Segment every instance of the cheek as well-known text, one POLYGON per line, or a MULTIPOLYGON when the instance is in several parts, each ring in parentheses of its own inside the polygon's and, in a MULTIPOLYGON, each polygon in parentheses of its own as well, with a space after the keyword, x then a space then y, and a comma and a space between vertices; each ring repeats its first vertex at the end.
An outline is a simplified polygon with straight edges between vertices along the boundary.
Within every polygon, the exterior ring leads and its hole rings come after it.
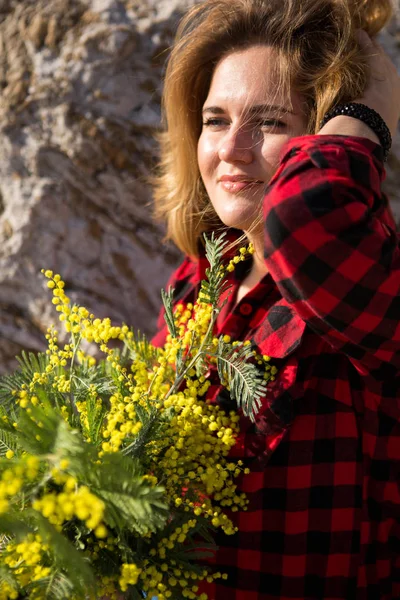
POLYGON ((218 154, 217 154, 215 142, 206 135, 202 134, 199 139, 198 143, 197 152, 197 157, 200 173, 203 179, 204 179, 211 175, 217 166, 218 162, 218 154))
POLYGON ((279 166, 281 152, 284 146, 293 136, 287 135, 283 135, 281 136, 274 136, 273 139, 269 139, 267 143, 264 143, 261 152, 261 160, 269 178, 271 178, 273 174, 279 166))

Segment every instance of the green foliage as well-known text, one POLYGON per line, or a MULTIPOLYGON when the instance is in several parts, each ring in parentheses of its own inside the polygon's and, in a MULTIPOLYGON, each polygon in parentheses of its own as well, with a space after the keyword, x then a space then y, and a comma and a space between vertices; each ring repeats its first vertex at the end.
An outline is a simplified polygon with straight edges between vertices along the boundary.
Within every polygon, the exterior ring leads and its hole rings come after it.
POLYGON ((32 407, 31 406, 30 413, 22 410, 19 415, 17 433, 19 444, 21 449, 29 454, 40 456, 49 455, 72 458, 78 461, 84 460, 85 455, 92 453, 78 431, 70 429, 67 424, 49 405, 32 407))
POLYGON ((95 589, 95 579, 93 571, 88 561, 82 558, 82 556, 70 541, 50 524, 48 520, 35 510, 34 520, 37 524, 37 529, 45 543, 51 547, 53 554, 55 568, 59 573, 61 570, 64 576, 63 581, 68 582, 68 587, 74 589, 76 595, 84 597, 88 591, 95 589))
POLYGON ((240 345, 232 347, 232 344, 225 344, 222 338, 219 338, 218 351, 216 355, 218 372, 221 380, 229 382, 231 398, 237 401, 238 408, 242 409, 244 415, 249 417, 254 422, 257 413, 261 405, 261 398, 266 394, 266 383, 262 374, 254 363, 250 362, 253 355, 253 351, 250 345, 240 345))
POLYGON ((38 596, 47 600, 57 600, 65 598, 71 598, 75 591, 73 582, 64 574, 62 570, 58 570, 55 568, 51 575, 51 576, 43 578, 33 584, 29 585, 26 590, 27 596, 29 598, 31 590, 36 592, 38 596))
POLYGON ((168 328, 169 332, 173 338, 177 338, 177 331, 174 318, 173 311, 173 299, 174 289, 170 288, 167 291, 161 290, 161 295, 165 311, 164 317, 168 328))
POLYGON ((18 446, 18 441, 17 436, 13 434, 10 430, 4 430, 0 429, 0 457, 3 458, 5 457, 7 451, 12 450, 10 451, 15 451, 18 446))
POLYGON ((21 374, 4 375, 0 380, 0 405, 5 408, 9 408, 14 402, 14 398, 12 394, 13 390, 18 389, 24 382, 21 374))
POLYGON ((0 590, 4 589, 4 584, 7 584, 12 587, 18 590, 19 586, 17 580, 10 569, 6 567, 2 566, 0 566, 0 590))
POLYGON ((42 353, 35 354, 31 352, 27 353, 25 351, 21 351, 21 356, 15 357, 20 366, 20 377, 24 383, 29 383, 32 379, 35 372, 39 373, 43 372, 48 363, 48 360, 46 354, 42 353))
POLYGON ((168 517, 168 508, 163 495, 164 490, 161 486, 151 487, 142 477, 142 467, 139 461, 119 453, 113 453, 105 456, 102 462, 97 469, 88 469, 84 480, 99 498, 106 502, 106 513, 105 520, 111 527, 116 528, 119 532, 132 531, 142 535, 147 531, 153 531, 163 528, 168 517))
MULTIPOLYGON (((88 562, 84 560, 73 544, 59 532, 39 513, 31 509, 27 509, 22 513, 9 513, 5 515, 0 515, 0 528, 2 535, 7 534, 19 542, 23 541, 28 534, 36 532, 40 534, 43 541, 52 548, 55 569, 53 577, 41 582, 41 586, 49 590, 43 598, 52 598, 56 589, 58 594, 57 598, 69 598, 69 595, 60 595, 60 586, 64 581, 64 588, 69 591, 73 589, 75 593, 84 598, 88 590, 95 590, 95 581, 93 572, 88 562)), ((0 578, 18 588, 15 578, 10 570, 3 567, 0 572, 0 578)), ((30 585, 25 590, 29 598, 30 585)))
POLYGON ((106 398, 116 390, 116 385, 110 378, 107 372, 108 365, 106 361, 101 361, 94 367, 88 367, 85 364, 76 366, 72 375, 74 401, 85 401, 87 397, 89 387, 93 386, 97 394, 102 397, 106 398))
MULTIPOLYGON (((68 305, 62 316, 69 321, 70 341, 58 353, 57 338, 53 331, 47 354, 22 353, 17 371, 0 379, 0 596, 9 585, 24 598, 58 600, 86 600, 105 595, 98 582, 107 576, 114 587, 108 595, 117 589, 123 565, 138 565, 144 572, 150 565, 174 564, 194 575, 203 573, 202 559, 209 557, 215 549, 213 534, 219 521, 213 518, 221 508, 211 495, 212 482, 205 482, 196 470, 197 438, 194 443, 195 451, 186 455, 186 424, 193 435, 194 423, 209 436, 208 420, 200 416, 198 421, 188 415, 181 432, 176 424, 189 399, 198 402, 197 409, 208 411, 217 427, 212 408, 192 391, 204 385, 206 373, 216 365, 219 377, 245 415, 254 420, 266 390, 264 375, 255 364, 252 347, 241 343, 236 345, 213 339, 215 322, 221 308, 221 295, 227 286, 223 261, 227 243, 226 239, 213 235, 205 237, 206 255, 210 264, 200 288, 198 305, 212 304, 203 311, 203 321, 197 330, 194 316, 189 343, 183 343, 180 329, 175 322, 173 290, 162 292, 167 327, 176 351, 168 363, 166 349, 156 349, 140 334, 123 327, 124 336, 116 334, 112 346, 107 346, 110 325, 99 320, 97 332, 85 338, 84 327, 95 329, 95 323, 86 309, 68 305), (36 563, 29 565, 29 554, 18 557, 17 547, 41 543, 40 565, 45 568, 40 578, 34 576, 36 563), (96 334, 100 350, 107 356, 95 364, 80 351, 82 339, 92 342, 96 334), (213 509, 205 513, 194 512, 194 506, 207 505, 213 509), (28 574, 27 582, 19 577, 21 564, 28 574), (170 458, 174 442, 176 457, 170 458), (28 467, 29 458, 38 466, 28 467), (161 556, 160 546, 168 554, 161 556), (13 555, 11 562, 4 559, 13 555)), ((143 581, 129 585, 126 597, 135 600, 157 593, 143 581)), ((63 284, 57 275, 51 281, 55 304, 61 303, 63 284)), ((226 468, 226 447, 221 444, 219 470, 226 468)), ((172 590, 176 600, 186 597, 178 586, 172 590)), ((225 424, 214 438, 217 442, 229 426, 225 424)), ((205 463, 203 473, 216 465, 205 463)))
POLYGON ((6 513, 0 514, 0 524, 1 538, 5 537, 9 540, 15 538, 18 542, 28 535, 28 534, 33 532, 33 527, 31 519, 31 514, 26 513, 22 515, 15 511, 10 510, 6 513))
POLYGON ((155 410, 146 411, 139 407, 137 408, 137 414, 142 423, 142 427, 131 442, 129 437, 127 440, 127 444, 123 450, 122 453, 129 456, 131 458, 143 459, 146 455, 145 449, 147 445, 157 440, 160 434, 162 437, 162 420, 158 412, 155 410))
POLYGON ((206 252, 206 257, 210 265, 206 270, 206 280, 201 281, 201 287, 199 296, 202 301, 210 303, 214 306, 217 311, 220 310, 219 302, 221 294, 226 288, 227 284, 225 280, 223 268, 223 254, 228 242, 224 240, 225 232, 216 238, 213 231, 209 239, 205 233, 204 236, 206 252))
POLYGON ((130 330, 131 337, 126 337, 124 348, 122 352, 122 360, 124 364, 126 364, 139 357, 143 360, 150 369, 157 363, 159 355, 159 350, 152 345, 150 343, 147 339, 144 334, 130 330))
POLYGON ((21 356, 15 357, 20 366, 13 374, 5 375, 0 378, 0 405, 8 410, 14 405, 15 399, 12 393, 15 390, 21 389, 24 384, 28 384, 32 379, 35 372, 42 372, 48 364, 48 360, 46 354, 42 353, 38 354, 22 351, 21 356))

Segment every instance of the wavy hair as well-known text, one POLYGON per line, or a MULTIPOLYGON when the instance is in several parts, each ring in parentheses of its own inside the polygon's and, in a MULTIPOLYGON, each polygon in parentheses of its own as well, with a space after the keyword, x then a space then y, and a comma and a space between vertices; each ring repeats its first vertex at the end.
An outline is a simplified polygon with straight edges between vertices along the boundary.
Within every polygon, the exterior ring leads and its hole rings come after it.
POLYGON ((224 228, 209 200, 201 179, 197 162, 197 145, 202 125, 201 111, 209 89, 214 69, 221 58, 231 52, 259 44, 272 46, 276 52, 280 87, 287 98, 289 89, 294 89, 304 97, 308 122, 306 134, 316 134, 319 129, 318 125, 328 110, 338 103, 351 101, 361 97, 368 79, 368 62, 357 41, 356 30, 363 29, 373 38, 388 23, 393 13, 393 7, 390 0, 207 0, 190 9, 180 23, 167 66, 163 96, 163 112, 164 130, 160 135, 161 158, 158 173, 154 180, 154 216, 167 224, 167 239, 171 239, 183 252, 194 257, 198 255, 199 245, 203 232, 224 228))

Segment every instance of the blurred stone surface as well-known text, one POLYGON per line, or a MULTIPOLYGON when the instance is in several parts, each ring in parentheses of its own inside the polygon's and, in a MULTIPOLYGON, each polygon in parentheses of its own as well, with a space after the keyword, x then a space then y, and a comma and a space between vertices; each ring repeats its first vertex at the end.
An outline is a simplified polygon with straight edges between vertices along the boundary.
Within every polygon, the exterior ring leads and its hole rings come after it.
POLYGON ((86 306, 100 317, 109 316, 116 322, 124 321, 149 334, 154 333, 156 317, 161 303, 160 290, 180 256, 173 246, 163 246, 161 229, 152 222, 150 209, 151 193, 148 179, 157 162, 156 132, 160 121, 160 93, 165 50, 170 45, 179 15, 191 3, 186 0, 160 1, 74 0, 1 1, 0 6, 0 371, 10 371, 14 356, 23 348, 37 350, 44 348, 44 334, 49 323, 57 317, 39 268, 49 268, 62 274, 72 299, 86 306))
MULTIPOLYGON (((160 95, 163 64, 180 15, 195 0, 0 0, 0 372, 9 371, 14 365, 13 358, 22 348, 36 350, 44 349, 44 334, 48 325, 55 317, 48 290, 39 271, 43 266, 60 273, 66 281, 69 296, 101 317, 108 316, 118 323, 123 321, 149 334, 153 333, 160 304, 160 289, 180 257, 175 248, 162 244, 162 230, 151 221, 151 192, 148 180, 157 162, 157 144, 155 138, 160 118, 160 95)), ((400 218, 400 143, 397 137, 388 166, 386 189, 400 218)), ((381 38, 385 47, 400 68, 400 16, 381 38)))

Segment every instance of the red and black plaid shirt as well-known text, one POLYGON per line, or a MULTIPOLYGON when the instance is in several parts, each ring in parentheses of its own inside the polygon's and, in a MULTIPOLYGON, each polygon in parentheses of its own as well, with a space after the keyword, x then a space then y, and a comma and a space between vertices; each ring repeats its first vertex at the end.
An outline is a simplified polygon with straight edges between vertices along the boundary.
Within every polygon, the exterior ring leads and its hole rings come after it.
MULTIPOLYGON (((265 260, 269 273, 235 306, 235 292, 248 267, 242 262, 232 275, 233 290, 227 312, 217 330, 237 340, 250 339, 262 354, 269 354, 279 371, 266 396, 255 424, 242 416, 241 435, 234 450, 235 457, 243 459, 252 472, 241 479, 240 488, 250 500, 249 511, 232 514, 240 532, 232 536, 218 536, 217 569, 228 574, 228 580, 202 586, 212 600, 320 600, 399 600, 400 596, 400 244, 381 184, 385 176, 381 147, 364 138, 339 136, 304 136, 291 139, 282 151, 280 165, 267 189, 264 204, 265 232, 265 260)), ((181 303, 194 301, 207 264, 204 257, 196 261, 186 258, 170 280, 181 303)), ((222 388, 214 386, 211 400, 229 404, 230 400, 222 388)), ((160 331, 152 342, 162 344, 166 334, 161 314, 160 331)))

